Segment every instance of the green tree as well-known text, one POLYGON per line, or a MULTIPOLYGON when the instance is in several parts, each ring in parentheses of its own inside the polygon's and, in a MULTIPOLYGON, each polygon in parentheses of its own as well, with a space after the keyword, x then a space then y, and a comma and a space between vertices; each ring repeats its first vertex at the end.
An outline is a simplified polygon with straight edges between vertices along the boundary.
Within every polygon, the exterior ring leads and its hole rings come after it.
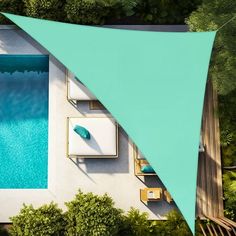
POLYGON ((180 213, 176 211, 171 211, 171 212, 167 214, 167 219, 164 223, 164 227, 166 234, 164 235, 177 236, 191 236, 192 234, 186 222, 180 213))
POLYGON ((75 199, 70 202, 66 203, 68 209, 66 213, 67 223, 67 235, 71 236, 78 235, 83 235, 106 236, 112 236, 118 234, 120 225, 122 220, 122 211, 114 207, 114 203, 112 199, 106 195, 101 196, 95 195, 92 193, 83 193, 80 191, 76 194, 75 199))
MULTIPOLYGON (((24 8, 24 4, 22 0, 1 0, 0 3, 0 11, 3 12, 11 13, 15 14, 19 14, 19 15, 23 14, 24 8)), ((1 15, 0 16, 0 24, 5 24, 10 22, 6 19, 6 18, 1 15)))
POLYGON ((67 0, 66 4, 65 9, 67 16, 68 21, 73 23, 84 24, 90 24, 94 25, 103 24, 110 13, 112 8, 116 8, 118 3, 116 0, 109 0, 111 1, 105 0, 67 0))
POLYGON ((65 222, 64 217, 62 210, 58 208, 56 204, 52 203, 48 205, 44 205, 36 209, 31 205, 27 206, 23 204, 23 207, 18 215, 10 218, 12 222, 12 227, 10 227, 10 235, 15 236, 41 236, 45 235, 50 236, 57 236, 64 235, 65 222))
POLYGON ((236 219, 236 173, 232 171, 228 171, 223 174, 223 181, 225 204, 225 212, 228 217, 235 221, 236 219))
POLYGON ((235 166, 236 164, 236 89, 235 89, 226 95, 220 95, 219 98, 219 114, 221 133, 221 139, 223 163, 224 166, 235 166))
POLYGON ((141 0, 120 0, 121 8, 121 9, 118 15, 117 14, 115 15, 119 18, 123 16, 131 16, 135 14, 136 9, 137 7, 139 3, 140 5, 141 0))
POLYGON ((112 19, 114 21, 121 18, 121 17, 130 16, 135 13, 135 9, 137 5, 140 0, 67 0, 65 8, 66 15, 69 22, 81 24, 100 25, 105 24, 107 21, 112 19))
POLYGON ((151 236, 153 232, 152 227, 152 222, 148 220, 148 214, 146 213, 142 213, 138 210, 134 208, 131 208, 129 212, 124 216, 122 225, 121 226, 120 230, 119 235, 124 236, 122 235, 133 236, 151 236))
POLYGON ((188 17, 191 12, 196 9, 198 5, 203 1, 201 0, 184 1, 180 0, 173 1, 171 0, 162 0, 158 1, 154 0, 141 0, 140 3, 137 8, 137 15, 139 15, 145 22, 153 24, 182 24, 184 21, 186 17, 188 17))
POLYGON ((25 13, 27 16, 44 19, 60 21, 65 21, 65 13, 64 9, 65 1, 67 0, 23 0, 25 5, 25 13))
MULTIPOLYGON (((167 220, 148 220, 148 213, 142 213, 136 209, 132 208, 125 217, 123 225, 123 231, 119 235, 124 236, 122 235, 135 236, 151 236, 155 235, 162 236, 193 236, 186 222, 180 213, 176 211, 172 211, 167 214, 167 220)), ((199 227, 199 219, 196 222, 196 236, 203 236, 199 227)))
MULTIPOLYGON (((209 72, 209 78, 211 78, 218 93, 223 95, 227 94, 232 91, 236 88, 236 19, 231 22, 218 31, 215 43, 214 48, 211 64, 209 72)), ((203 0, 203 4, 199 6, 197 10, 193 12, 190 16, 186 21, 191 31, 203 31, 216 30, 220 27, 231 18, 236 15, 236 0, 214 0, 210 1, 206 0, 203 0)))

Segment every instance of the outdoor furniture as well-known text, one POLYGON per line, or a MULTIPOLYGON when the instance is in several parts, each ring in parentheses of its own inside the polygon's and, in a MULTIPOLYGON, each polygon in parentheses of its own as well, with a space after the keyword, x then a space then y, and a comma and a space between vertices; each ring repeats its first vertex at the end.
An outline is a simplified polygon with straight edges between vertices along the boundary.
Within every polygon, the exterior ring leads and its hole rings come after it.
POLYGON ((81 83, 70 71, 67 71, 67 97, 70 102, 75 103, 77 102, 75 101, 93 101, 98 99, 81 83))
POLYGON ((143 172, 142 170, 145 166, 149 166, 149 163, 148 162, 135 145, 133 145, 133 149, 134 163, 134 174, 137 176, 153 176, 157 174, 154 172, 143 172))
POLYGON ((91 117, 78 117, 76 118, 68 118, 67 121, 67 157, 71 158, 75 157, 76 158, 114 158, 118 157, 118 126, 114 119, 106 117, 97 117, 99 118, 91 117), (73 128, 77 125, 81 126, 90 132, 90 139, 85 139, 75 132, 73 128))
POLYGON ((89 106, 90 110, 105 110, 106 108, 97 100, 93 100, 95 101, 89 101, 89 106))
POLYGON ((173 202, 173 200, 170 194, 167 190, 164 190, 164 195, 165 199, 169 204, 173 202))
POLYGON ((140 189, 140 200, 145 203, 149 202, 153 202, 162 200, 162 192, 163 192, 162 188, 143 188, 145 189, 140 189))

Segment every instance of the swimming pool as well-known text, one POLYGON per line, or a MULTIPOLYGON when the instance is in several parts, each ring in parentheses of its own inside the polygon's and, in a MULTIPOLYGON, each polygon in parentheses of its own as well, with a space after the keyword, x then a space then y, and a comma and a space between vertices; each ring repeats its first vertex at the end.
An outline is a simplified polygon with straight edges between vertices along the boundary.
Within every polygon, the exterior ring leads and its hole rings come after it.
POLYGON ((48 182, 48 92, 48 86, 49 58, 45 55, 0 55, 0 188, 4 189, 27 188, 47 188, 48 182))

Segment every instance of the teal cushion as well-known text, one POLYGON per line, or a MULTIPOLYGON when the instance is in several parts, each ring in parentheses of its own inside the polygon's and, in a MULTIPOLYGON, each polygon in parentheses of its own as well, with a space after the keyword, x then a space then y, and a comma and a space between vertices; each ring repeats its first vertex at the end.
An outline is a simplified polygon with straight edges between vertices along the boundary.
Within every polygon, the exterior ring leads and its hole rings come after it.
POLYGON ((88 139, 90 139, 90 135, 89 131, 85 128, 81 126, 77 125, 76 125, 73 130, 79 135, 83 138, 86 139, 90 140, 88 139))
POLYGON ((155 173, 154 169, 150 166, 152 165, 147 165, 149 164, 142 166, 141 168, 141 172, 146 173, 155 173))

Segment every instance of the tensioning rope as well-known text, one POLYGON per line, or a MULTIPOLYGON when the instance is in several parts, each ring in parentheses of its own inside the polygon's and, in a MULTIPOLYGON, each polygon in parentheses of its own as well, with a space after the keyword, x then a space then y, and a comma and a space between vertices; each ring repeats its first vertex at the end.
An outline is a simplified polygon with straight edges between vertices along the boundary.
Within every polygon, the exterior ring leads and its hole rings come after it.
POLYGON ((225 26, 236 18, 236 15, 234 16, 221 26, 216 30, 218 31, 224 27, 225 26))

